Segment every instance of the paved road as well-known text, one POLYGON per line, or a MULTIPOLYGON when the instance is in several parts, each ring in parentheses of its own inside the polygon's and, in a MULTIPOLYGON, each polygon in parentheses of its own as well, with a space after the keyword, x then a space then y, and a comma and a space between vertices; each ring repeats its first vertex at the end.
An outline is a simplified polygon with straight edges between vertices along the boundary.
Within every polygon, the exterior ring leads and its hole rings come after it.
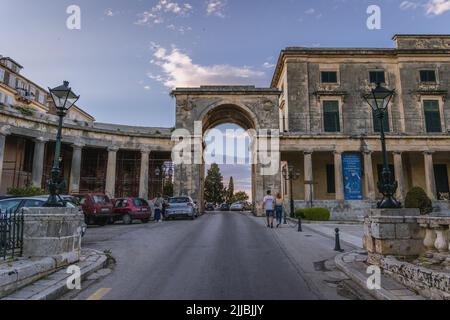
MULTIPOLYGON (((253 300, 348 299, 353 299, 337 292, 335 277, 332 282, 321 270, 317 271, 313 261, 324 261, 335 256, 330 239, 317 235, 296 233, 296 229, 285 226, 281 229, 269 229, 265 227, 263 219, 244 214, 227 212, 206 214, 194 221, 182 220, 159 223, 109 226, 101 228, 89 228, 83 242, 83 246, 100 250, 111 250, 118 262, 111 274, 91 284, 77 295, 71 293, 62 299, 132 299, 145 300, 149 299, 228 300, 253 300)), ((336 270, 328 273, 336 276, 336 270)))

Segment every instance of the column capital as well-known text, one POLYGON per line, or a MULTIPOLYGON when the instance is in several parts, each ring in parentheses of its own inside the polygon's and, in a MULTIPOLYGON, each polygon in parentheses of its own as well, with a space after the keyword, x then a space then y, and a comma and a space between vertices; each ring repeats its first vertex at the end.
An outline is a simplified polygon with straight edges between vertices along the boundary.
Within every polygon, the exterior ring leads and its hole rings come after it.
POLYGON ((342 155, 343 152, 344 154, 344 151, 340 150, 335 150, 337 149, 333 150, 333 153, 337 155, 342 155))
POLYGON ((303 153, 305 155, 309 155, 313 154, 313 150, 304 150, 303 153))
POLYGON ((151 152, 151 151, 150 147, 144 147, 140 149, 141 154, 150 154, 151 152))
POLYGON ((76 142, 71 145, 72 147, 72 148, 76 149, 80 149, 85 147, 85 144, 79 141, 76 142))
POLYGON ((425 155, 432 155, 436 152, 432 150, 431 150, 427 150, 422 153, 425 155))
POLYGON ((117 146, 109 146, 107 149, 108 152, 115 152, 119 151, 120 148, 117 146))
POLYGON ((44 137, 38 137, 34 139, 35 142, 40 143, 46 143, 50 140, 44 137))
POLYGON ((400 155, 400 157, 403 153, 403 151, 393 151, 391 152, 395 155, 400 155))
POLYGON ((7 125, 3 125, 0 129, 0 135, 5 136, 10 135, 11 133, 11 126, 7 125))

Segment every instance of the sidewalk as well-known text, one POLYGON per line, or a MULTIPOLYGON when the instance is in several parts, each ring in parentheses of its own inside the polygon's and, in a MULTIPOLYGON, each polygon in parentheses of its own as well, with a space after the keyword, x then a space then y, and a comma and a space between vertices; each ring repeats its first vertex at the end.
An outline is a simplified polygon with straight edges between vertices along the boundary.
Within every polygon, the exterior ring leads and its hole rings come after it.
POLYGON ((314 223, 308 223, 301 225, 306 229, 310 229, 325 236, 335 239, 335 229, 339 227, 340 240, 359 249, 363 249, 363 242, 364 228, 362 224, 344 224, 340 223, 338 224, 334 224, 326 223, 328 224, 314 223))
MULTIPOLYGON (((72 275, 67 273, 67 268, 62 268, 57 271, 35 282, 16 291, 0 300, 55 300, 70 289, 67 288, 67 279, 72 275)), ((89 276, 102 269, 107 261, 107 256, 104 254, 98 251, 90 249, 82 249, 80 262, 73 264, 81 268, 81 280, 85 279, 89 276)))

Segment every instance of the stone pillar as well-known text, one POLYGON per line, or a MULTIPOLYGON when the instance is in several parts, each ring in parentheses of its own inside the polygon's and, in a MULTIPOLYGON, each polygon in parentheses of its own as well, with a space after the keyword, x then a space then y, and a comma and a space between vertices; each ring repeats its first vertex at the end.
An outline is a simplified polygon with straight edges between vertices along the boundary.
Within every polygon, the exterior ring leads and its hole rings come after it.
POLYGON ((33 156, 32 179, 32 184, 33 186, 38 188, 42 188, 43 167, 44 165, 44 158, 46 142, 43 138, 39 138, 35 140, 34 154, 33 156))
POLYGON ((72 193, 77 193, 79 192, 80 184, 81 166, 82 156, 82 148, 85 146, 81 144, 75 144, 73 145, 72 146, 73 150, 71 167, 70 180, 69 192, 72 193))
POLYGON ((342 152, 336 151, 335 150, 334 154, 335 184, 336 200, 340 201, 345 199, 344 194, 343 174, 342 161, 342 152))
POLYGON ((312 200, 313 200, 313 174, 312 155, 313 151, 305 151, 304 154, 304 169, 305 191, 305 201, 308 202, 312 200))
POLYGON ((433 152, 424 152, 425 177, 426 186, 426 190, 428 197, 432 200, 436 200, 436 189, 434 172, 433 159, 433 152))
POLYGON ((365 185, 365 191, 367 199, 369 200, 376 201, 375 185, 373 172, 372 159, 372 152, 370 151, 364 151, 363 154, 364 159, 365 185))
POLYGON ((115 196, 116 171, 116 167, 117 151, 120 149, 116 147, 112 147, 108 148, 108 155, 107 168, 106 179, 105 192, 110 198, 114 198, 115 196))
POLYGON ((394 152, 394 164, 395 178, 398 184, 398 187, 396 196, 399 201, 403 201, 405 198, 406 190, 405 190, 404 167, 403 169, 402 153, 400 152, 394 152))
POLYGON ((139 184, 140 182, 139 193, 139 197, 148 200, 148 196, 149 174, 149 159, 150 151, 148 150, 142 150, 141 153, 141 162, 140 173, 140 177, 139 184))
POLYGON ((10 134, 10 127, 8 126, 2 126, 4 127, 0 128, 0 186, 2 182, 3 168, 4 157, 5 149, 6 136, 10 134))

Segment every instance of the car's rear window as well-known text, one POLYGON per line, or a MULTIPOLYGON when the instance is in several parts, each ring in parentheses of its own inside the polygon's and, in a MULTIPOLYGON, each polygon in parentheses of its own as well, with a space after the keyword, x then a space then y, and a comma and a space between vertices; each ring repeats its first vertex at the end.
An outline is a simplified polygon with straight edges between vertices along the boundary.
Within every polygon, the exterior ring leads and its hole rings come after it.
POLYGON ((92 197, 94 202, 97 203, 104 203, 109 202, 109 198, 105 195, 95 195, 92 197))
POLYGON ((190 199, 185 197, 178 197, 174 198, 171 198, 169 201, 169 203, 175 204, 178 203, 186 203, 190 202, 190 199))
POLYGON ((0 201, 0 210, 3 211, 5 210, 10 211, 15 211, 18 207, 22 200, 18 199, 20 200, 6 200, 0 201))
POLYGON ((74 198, 78 200, 79 204, 84 204, 86 200, 86 196, 76 195, 78 196, 74 196, 74 198))

